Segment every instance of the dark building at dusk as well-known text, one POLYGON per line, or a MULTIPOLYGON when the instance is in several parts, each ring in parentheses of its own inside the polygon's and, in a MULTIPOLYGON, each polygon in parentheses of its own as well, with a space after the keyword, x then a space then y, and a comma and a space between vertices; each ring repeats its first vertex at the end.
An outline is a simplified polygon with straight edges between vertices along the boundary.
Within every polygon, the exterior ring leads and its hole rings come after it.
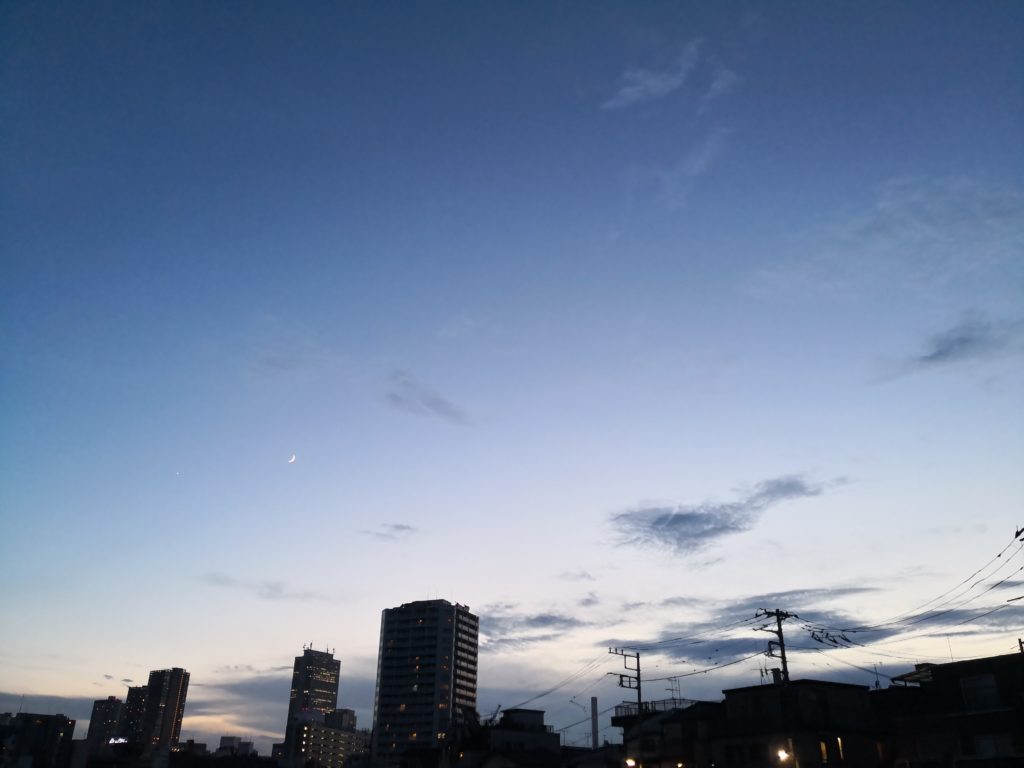
MULTIPOLYGON (((310 758, 313 730, 318 734, 324 729, 325 718, 335 712, 338 700, 340 663, 330 651, 318 651, 308 647, 304 647, 302 656, 295 656, 284 742, 280 747, 279 753, 285 765, 303 766, 310 758)), ((318 735, 317 740, 323 741, 318 735)))
POLYGON ((145 690, 145 703, 141 726, 141 739, 148 749, 163 751, 177 745, 180 734, 189 680, 189 673, 180 668, 151 671, 145 690))
POLYGON ((86 739, 88 755, 95 755, 107 750, 111 740, 120 736, 123 728, 124 705, 120 699, 114 696, 94 701, 86 739))
POLYGON ((872 693, 891 737, 893 758, 898 765, 914 767, 919 766, 1024 766, 1024 652, 939 664, 916 664, 914 671, 892 678, 898 685, 872 693))
POLYGON ((143 685, 129 687, 122 709, 122 721, 119 736, 130 743, 141 743, 143 739, 142 733, 143 721, 145 714, 147 687, 143 685))
POLYGON ((441 599, 408 603, 382 612, 375 700, 372 750, 374 761, 383 764, 399 762, 399 757, 407 752, 436 749, 446 744, 454 728, 463 722, 469 712, 475 717, 477 686, 477 666, 479 619, 464 606, 441 599))
POLYGON ((76 721, 61 714, 51 715, 19 712, 0 714, 0 765, 31 768, 69 768, 72 755, 72 741, 76 721))
POLYGON ((295 657, 289 703, 288 716, 288 724, 298 720, 323 720, 324 716, 334 711, 337 707, 339 685, 340 663, 329 651, 318 651, 311 648, 305 648, 302 656, 295 657))

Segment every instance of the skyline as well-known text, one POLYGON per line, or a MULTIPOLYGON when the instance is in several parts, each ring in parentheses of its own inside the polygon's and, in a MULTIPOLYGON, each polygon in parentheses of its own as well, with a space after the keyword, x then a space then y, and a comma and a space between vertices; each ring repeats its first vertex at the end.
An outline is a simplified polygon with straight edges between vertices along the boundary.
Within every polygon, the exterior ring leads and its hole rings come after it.
MULTIPOLYGON (((480 714, 572 681, 536 704, 557 729, 584 716, 570 696, 598 694, 604 708, 630 695, 614 687, 607 647, 641 646, 735 624, 718 644, 683 662, 680 644, 649 649, 652 678, 745 658, 771 637, 747 628, 756 609, 787 609, 824 630, 875 624, 919 607, 983 568, 946 616, 881 632, 867 648, 793 653, 792 674, 874 681, 864 670, 1010 652, 1022 627, 1019 530, 1024 523, 1024 85, 1023 10, 1010 4, 709 5, 585 3, 402 6, 311 3, 301 11, 267 3, 9 3, 0 8, 0 254, 0 515, 6 598, 0 608, 0 710, 16 710, 21 695, 94 701, 165 665, 191 671, 183 734, 253 735, 263 754, 284 724, 292 659, 304 644, 338 649, 341 701, 368 728, 382 609, 442 597, 480 615, 480 714)), ((755 658, 679 681, 684 697, 707 698, 734 684, 755 684, 767 660, 755 658)))

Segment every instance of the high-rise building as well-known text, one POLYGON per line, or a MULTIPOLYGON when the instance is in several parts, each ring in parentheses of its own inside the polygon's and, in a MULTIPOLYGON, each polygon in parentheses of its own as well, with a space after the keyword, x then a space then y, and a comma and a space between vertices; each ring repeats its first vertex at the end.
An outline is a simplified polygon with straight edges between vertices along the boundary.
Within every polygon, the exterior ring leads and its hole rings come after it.
POLYGON ((123 702, 115 696, 109 696, 108 698, 94 701, 86 739, 88 754, 93 755, 98 754, 106 749, 112 739, 118 736, 122 729, 123 717, 123 702))
POLYGON ((474 711, 476 706, 477 666, 479 619, 467 607, 444 600, 431 600, 408 603, 382 612, 376 691, 374 709, 373 750, 374 759, 384 763, 410 749, 437 747, 447 740, 453 727, 462 721, 467 711, 474 711))
POLYGON ((147 686, 129 686, 123 707, 120 736, 133 744, 142 742, 142 727, 145 711, 147 686))
POLYGON ((144 710, 141 730, 142 740, 148 748, 162 751, 177 745, 180 735, 182 721, 189 680, 189 673, 181 668, 151 671, 146 688, 144 710))
POLYGON ((340 662, 328 651, 320 651, 304 647, 303 655, 295 658, 288 713, 288 725, 297 720, 307 720, 311 719, 322 722, 325 715, 335 710, 337 706, 340 668, 340 662))
POLYGON ((308 758, 307 749, 308 724, 322 725, 327 715, 335 711, 338 699, 340 663, 330 651, 318 651, 308 647, 304 647, 302 656, 295 657, 285 736, 281 749, 281 762, 285 765, 304 765, 308 758))

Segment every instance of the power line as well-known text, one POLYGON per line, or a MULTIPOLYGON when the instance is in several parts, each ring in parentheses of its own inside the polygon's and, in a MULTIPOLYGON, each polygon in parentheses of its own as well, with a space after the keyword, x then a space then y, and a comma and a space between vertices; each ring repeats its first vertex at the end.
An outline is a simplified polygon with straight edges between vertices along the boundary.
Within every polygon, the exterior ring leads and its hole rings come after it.
POLYGON ((607 657, 603 653, 577 671, 567 677, 552 687, 510 708, 514 709, 519 708, 545 697, 557 691, 588 673, 602 664, 608 661, 607 657))
POLYGON ((700 670, 683 673, 679 673, 668 676, 655 678, 646 678, 646 682, 653 682, 677 678, 688 677, 707 673, 719 669, 731 666, 751 659, 759 656, 763 656, 765 652, 758 652, 748 656, 700 670))

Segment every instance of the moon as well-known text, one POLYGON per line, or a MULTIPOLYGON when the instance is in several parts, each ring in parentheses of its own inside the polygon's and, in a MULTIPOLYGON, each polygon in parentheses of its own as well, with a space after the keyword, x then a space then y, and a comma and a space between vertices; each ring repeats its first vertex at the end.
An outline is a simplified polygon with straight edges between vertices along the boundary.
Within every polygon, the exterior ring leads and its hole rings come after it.
POLYGON ((292 454, 290 458, 288 459, 287 463, 292 464, 296 462, 296 455, 292 454))

